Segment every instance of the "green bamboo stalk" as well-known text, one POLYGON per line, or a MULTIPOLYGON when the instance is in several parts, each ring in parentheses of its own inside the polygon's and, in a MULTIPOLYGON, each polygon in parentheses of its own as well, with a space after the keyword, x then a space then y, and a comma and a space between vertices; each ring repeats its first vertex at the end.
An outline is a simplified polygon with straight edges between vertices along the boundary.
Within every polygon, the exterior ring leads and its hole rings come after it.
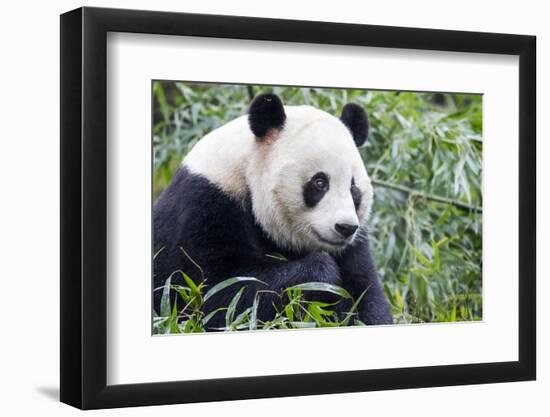
POLYGON ((468 211, 472 211, 480 213, 482 212, 482 207, 474 206, 452 199, 447 198, 431 194, 424 193, 402 185, 392 183, 377 179, 371 179, 371 182, 376 186, 393 189, 404 192, 411 195, 418 196, 422 198, 446 204, 452 205, 461 209, 468 211))

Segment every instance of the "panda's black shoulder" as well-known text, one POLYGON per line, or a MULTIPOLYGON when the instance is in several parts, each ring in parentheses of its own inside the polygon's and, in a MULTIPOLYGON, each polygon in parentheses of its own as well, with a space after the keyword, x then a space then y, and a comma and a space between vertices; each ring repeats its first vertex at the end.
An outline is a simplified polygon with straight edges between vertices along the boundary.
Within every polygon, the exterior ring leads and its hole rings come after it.
POLYGON ((154 207, 154 252, 161 251, 155 261, 155 269, 161 271, 164 275, 186 265, 181 248, 190 254, 199 264, 203 264, 212 270, 230 270, 264 251, 267 243, 265 236, 254 220, 249 198, 239 201, 208 180, 205 176, 193 173, 181 166, 174 175, 169 185, 159 197, 154 207))
POLYGON ((226 235, 225 230, 233 230, 236 223, 241 227, 252 221, 249 209, 244 205, 239 203, 203 175, 192 173, 185 167, 180 167, 175 173, 169 185, 159 197, 154 207, 155 239, 157 241, 172 239, 177 236, 177 241, 186 240, 190 243, 211 240, 209 234, 215 234, 222 240, 226 235))

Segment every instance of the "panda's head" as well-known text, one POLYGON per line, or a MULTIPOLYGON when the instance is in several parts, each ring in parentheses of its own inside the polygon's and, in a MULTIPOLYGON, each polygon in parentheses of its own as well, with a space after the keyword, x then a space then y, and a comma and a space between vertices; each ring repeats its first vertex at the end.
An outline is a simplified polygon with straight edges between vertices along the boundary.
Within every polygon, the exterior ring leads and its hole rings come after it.
POLYGON ((338 252, 360 237, 369 214, 372 201, 372 186, 357 148, 366 141, 369 128, 367 113, 357 104, 346 104, 339 118, 309 106, 284 106, 276 95, 264 94, 255 98, 250 107, 248 121, 255 138, 254 149, 246 171, 246 179, 251 196, 252 208, 256 220, 270 237, 281 247, 297 251, 322 251, 338 252))

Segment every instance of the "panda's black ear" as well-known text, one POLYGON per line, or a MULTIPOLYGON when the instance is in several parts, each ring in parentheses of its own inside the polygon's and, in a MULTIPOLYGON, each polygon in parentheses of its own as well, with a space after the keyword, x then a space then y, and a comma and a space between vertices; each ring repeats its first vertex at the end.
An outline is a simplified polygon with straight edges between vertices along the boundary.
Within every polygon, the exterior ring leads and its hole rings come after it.
POLYGON ((369 123, 367 114, 362 107, 354 103, 349 103, 344 106, 340 119, 350 131, 357 146, 363 145, 367 139, 369 131, 369 123))
POLYGON ((258 95, 252 102, 249 109, 249 114, 248 118, 250 127, 252 131, 257 138, 263 138, 273 129, 280 130, 283 128, 286 118, 286 116, 283 105, 280 99, 277 95, 267 93, 258 95))

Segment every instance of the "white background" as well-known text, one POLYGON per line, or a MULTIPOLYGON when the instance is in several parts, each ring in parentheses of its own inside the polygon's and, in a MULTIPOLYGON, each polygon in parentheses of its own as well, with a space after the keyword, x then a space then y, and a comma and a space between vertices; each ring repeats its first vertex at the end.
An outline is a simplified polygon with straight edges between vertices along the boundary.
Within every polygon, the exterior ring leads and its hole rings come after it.
POLYGON ((517 361, 518 216, 517 197, 518 171, 518 58, 513 56, 394 50, 376 48, 329 46, 234 40, 220 40, 128 34, 111 34, 107 40, 108 66, 108 251, 108 384, 118 384, 282 374, 508 361, 517 361), (151 197, 149 164, 151 159, 150 116, 151 79, 221 80, 225 82, 238 82, 374 88, 381 89, 450 91, 483 93, 483 183, 484 187, 483 322, 409 326, 379 326, 333 329, 155 337, 150 337, 151 205, 146 203, 151 197), (209 358, 207 368, 202 361, 172 361, 169 366, 159 366, 158 359, 171 351, 209 358), (345 347, 346 354, 335 360, 327 360, 327 352, 339 352, 345 347), (282 361, 273 359, 282 357, 288 346, 301 346, 282 361), (227 62, 238 56, 238 65, 227 65, 220 71, 219 62, 227 62), (502 240, 502 230, 507 230, 509 242, 502 240))
MULTIPOLYGON (((58 403, 58 354, 59 192, 58 184, 59 90, 59 13, 82 5, 73 1, 60 1, 53 5, 43 2, 5 3, 1 17, 2 42, 1 89, 2 139, 0 173, 3 203, 0 207, 1 264, 0 276, 5 282, 0 301, 4 326, 0 348, 0 409, 9 416, 36 413, 51 415, 72 415, 77 411, 58 403)), ((449 3, 437 1, 386 1, 373 4, 342 0, 325 4, 318 1, 308 2, 209 1, 192 2, 170 1, 135 1, 89 1, 86 5, 245 15, 410 26, 534 34, 538 35, 538 70, 539 206, 539 259, 550 250, 550 220, 540 215, 550 209, 549 193, 542 186, 550 177, 550 167, 540 164, 550 156, 548 146, 540 140, 549 133, 548 122, 541 120, 550 99, 549 83, 541 81, 540 73, 548 72, 550 29, 543 1, 495 2, 464 1, 449 3)), ((550 389, 550 367, 544 352, 549 350, 550 334, 547 309, 541 304, 543 295, 549 292, 548 265, 539 265, 538 301, 539 361, 537 382, 351 394, 164 407, 103 411, 93 414, 152 415, 160 412, 211 415, 293 415, 308 414, 362 413, 422 415, 547 415, 550 408, 547 393, 550 389)))

